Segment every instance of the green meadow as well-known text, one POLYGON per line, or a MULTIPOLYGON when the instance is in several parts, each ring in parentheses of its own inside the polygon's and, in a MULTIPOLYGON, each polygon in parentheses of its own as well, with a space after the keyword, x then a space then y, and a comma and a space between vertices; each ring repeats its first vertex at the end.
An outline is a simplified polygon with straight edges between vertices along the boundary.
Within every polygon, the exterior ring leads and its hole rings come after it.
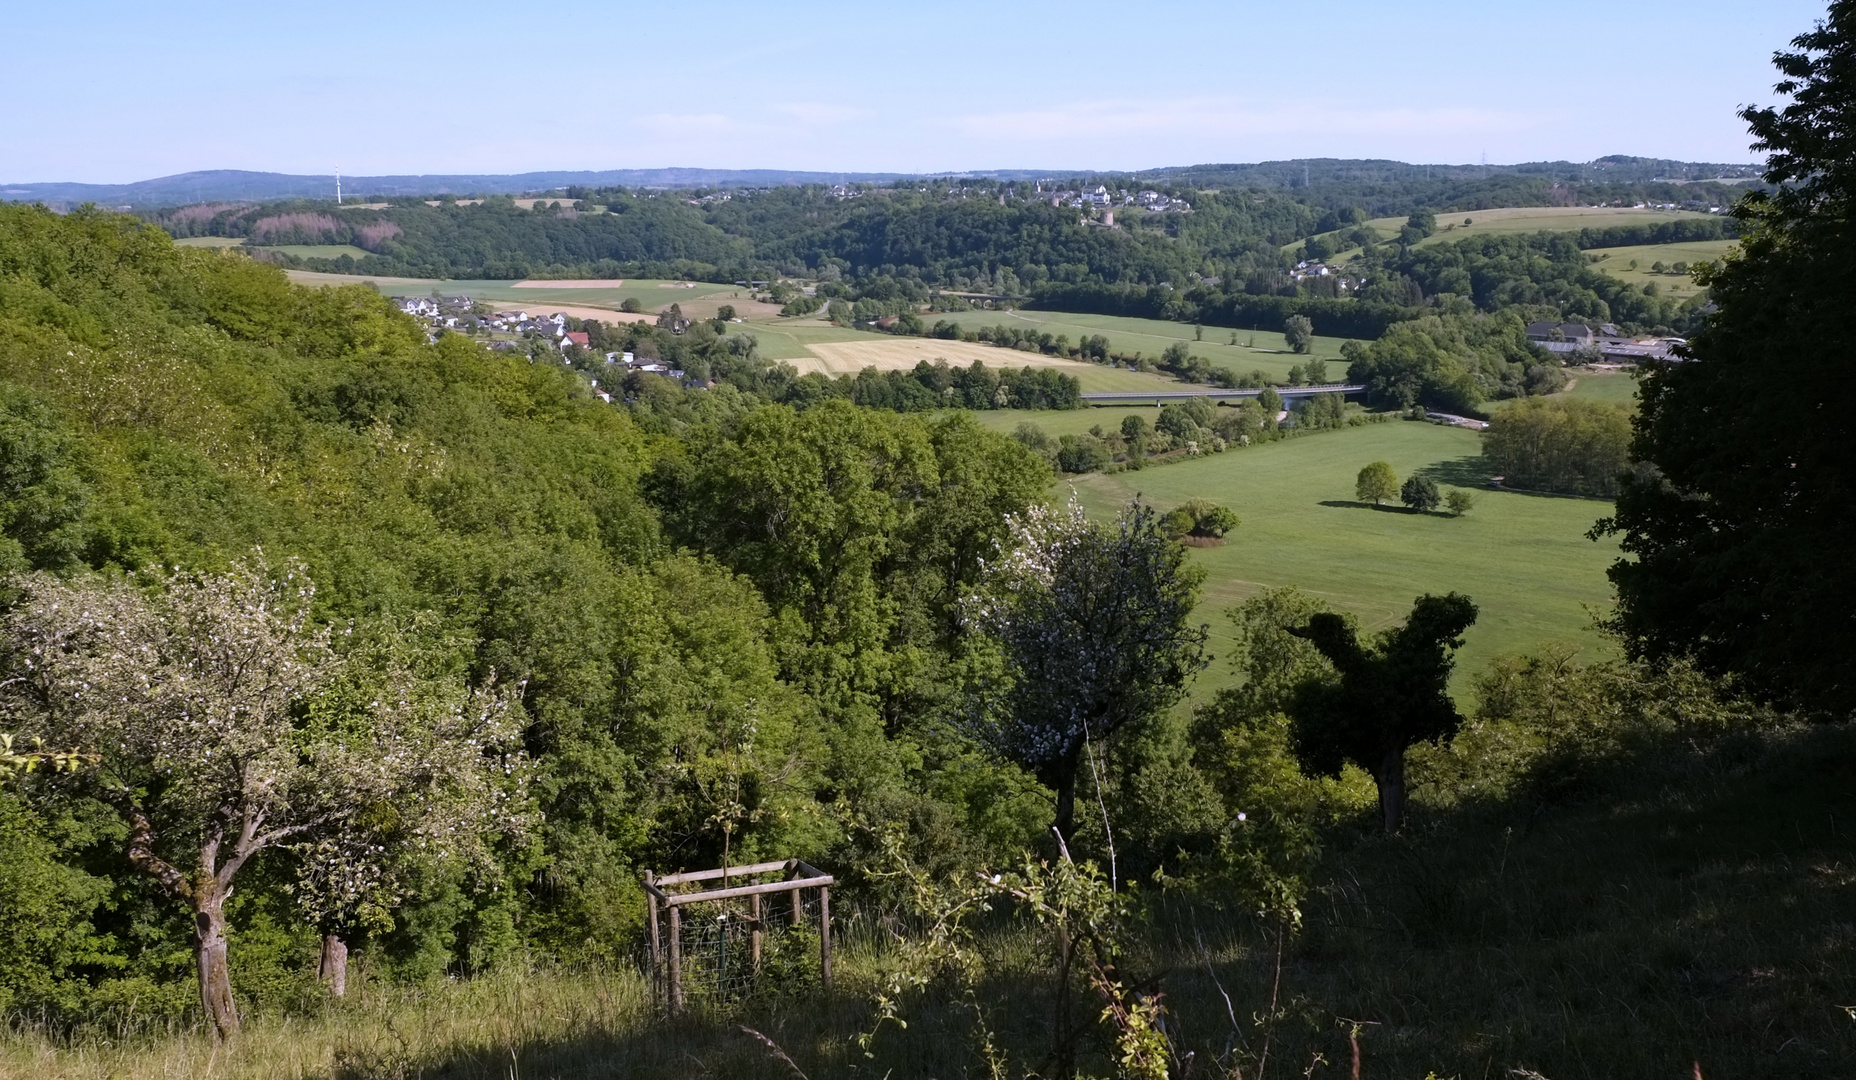
POLYGON ((1631 369, 1617 370, 1579 368, 1569 370, 1570 381, 1566 390, 1557 395, 1624 405, 1634 409, 1637 398, 1637 379, 1631 369))
MULTIPOLYGON (((1711 216, 1703 213, 1615 207, 1518 207, 1486 210, 1436 213, 1437 231, 1419 246, 1446 242, 1489 233, 1530 233, 1542 231, 1573 231, 1581 229, 1664 223, 1672 220, 1705 218, 1711 216)), ((1403 217, 1386 217, 1367 222, 1388 238, 1395 236, 1408 220, 1403 217)))
MULTIPOLYGON (((500 305, 539 308, 551 303, 570 306, 606 307, 616 310, 625 299, 635 299, 652 312, 673 302, 686 303, 697 299, 727 302, 727 294, 745 292, 736 286, 710 283, 684 283, 653 279, 615 281, 611 287, 569 288, 542 286, 519 288, 509 280, 454 280, 335 274, 309 271, 288 271, 290 278, 298 283, 330 286, 374 282, 388 294, 427 295, 434 289, 447 296, 467 296, 500 305)), ((325 250, 320 247, 281 247, 274 250, 305 254, 325 250)), ((333 246, 328 249, 362 255, 368 253, 348 246, 333 246)))
MULTIPOLYGON (((978 311, 922 316, 928 324, 947 319, 967 330, 1003 325, 1068 336, 1073 345, 1085 337, 1099 333, 1109 340, 1111 352, 1138 353, 1157 359, 1169 345, 1184 341, 1197 354, 1215 365, 1244 373, 1260 369, 1275 379, 1286 379, 1289 369, 1308 358, 1290 352, 1279 326, 1235 330, 1211 326, 1195 329, 1194 325, 1163 320, 1031 310, 978 311), (1195 340, 1196 333, 1202 333, 1202 340, 1195 340), (1238 344, 1230 344, 1234 334, 1238 344)), ((1339 350, 1346 338, 1316 336, 1312 343, 1312 355, 1330 361, 1330 377, 1338 377, 1339 350)))
POLYGON ((257 249, 285 254, 300 258, 314 258, 335 259, 345 255, 358 260, 373 254, 357 246, 345 244, 323 244, 321 245, 267 245, 257 249))
POLYGON ((1666 267, 1679 262, 1693 266, 1723 260, 1738 244, 1734 239, 1657 245, 1647 245, 1601 249, 1587 253, 1593 258, 1593 268, 1631 284, 1640 286, 1654 282, 1663 294, 1683 300, 1703 290, 1688 273, 1654 273, 1651 267, 1661 261, 1666 267))
MULTIPOLYGON (((1304 436, 1138 471, 1063 477, 1054 491, 1062 499, 1072 490, 1090 513, 1106 516, 1138 494, 1162 511, 1196 496, 1232 507, 1243 521, 1222 547, 1192 549, 1192 558, 1208 572, 1199 617, 1212 627, 1211 652, 1228 656, 1232 640, 1224 611, 1265 587, 1295 585, 1376 630, 1402 620, 1415 597, 1426 592, 1463 591, 1481 606, 1481 618, 1467 634, 1454 687, 1461 696, 1469 678, 1499 654, 1536 650, 1550 642, 1575 642, 1589 659, 1611 655, 1611 647, 1592 627, 1593 615, 1610 607, 1612 592, 1604 571, 1619 553, 1615 541, 1590 541, 1584 534, 1611 506, 1603 501, 1488 491, 1476 432, 1422 423, 1393 421, 1304 436), (1402 479, 1418 472, 1433 476, 1442 486, 1475 490, 1477 505, 1460 519, 1355 503, 1354 478, 1360 467, 1374 460, 1388 461, 1402 479)), ((1199 680, 1194 696, 1204 697, 1232 680, 1227 663, 1219 658, 1199 680)), ((1075 414, 1046 413, 1035 419, 1054 434, 1075 414)), ((982 418, 992 427, 1016 419, 1002 414, 982 418)), ((1110 409, 1085 413, 1108 427, 1110 409)))

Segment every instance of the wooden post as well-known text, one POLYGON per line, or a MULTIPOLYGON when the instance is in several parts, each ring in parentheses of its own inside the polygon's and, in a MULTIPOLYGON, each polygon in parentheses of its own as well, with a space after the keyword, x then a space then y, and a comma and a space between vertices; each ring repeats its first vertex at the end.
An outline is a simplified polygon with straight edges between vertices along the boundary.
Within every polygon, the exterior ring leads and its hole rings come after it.
POLYGON ((822 982, 825 989, 829 990, 832 985, 831 940, 829 897, 829 886, 822 886, 819 890, 819 912, 821 943, 821 966, 822 982))
POLYGON ((670 1012, 674 1015, 681 1014, 683 1002, 681 971, 680 914, 679 906, 670 906, 669 981, 670 1012))
POLYGON ((803 923, 803 912, 802 889, 795 886, 790 892, 791 910, 791 924, 793 928, 799 928, 803 923))
POLYGON ((762 895, 755 894, 750 897, 751 919, 751 960, 753 971, 758 975, 762 964, 762 895))
MULTIPOLYGON (((646 894, 649 911, 648 921, 650 958, 655 977, 660 967, 659 915, 657 899, 647 887, 646 894)), ((645 876, 645 882, 648 887, 653 884, 652 876, 648 871, 645 876)))

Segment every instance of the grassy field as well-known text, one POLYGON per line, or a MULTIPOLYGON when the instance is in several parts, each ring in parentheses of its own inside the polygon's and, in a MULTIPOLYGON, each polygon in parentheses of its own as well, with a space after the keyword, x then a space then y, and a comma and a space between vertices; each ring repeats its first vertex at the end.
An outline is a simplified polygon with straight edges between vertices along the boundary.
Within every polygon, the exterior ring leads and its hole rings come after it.
MULTIPOLYGON (((1610 506, 1604 502, 1483 490, 1486 477, 1476 432, 1419 423, 1396 421, 1307 436, 1140 471, 1065 477, 1057 491, 1073 488, 1091 513, 1107 515, 1138 493, 1162 510, 1198 495, 1232 507, 1244 522, 1225 546, 1193 550, 1208 574, 1200 617, 1212 626, 1214 654, 1228 652, 1231 636, 1221 612, 1266 586, 1296 585, 1376 629, 1402 620, 1417 594, 1455 590, 1469 594, 1483 609, 1461 652, 1456 688, 1498 654, 1536 649, 1550 642, 1576 642, 1591 656, 1609 655, 1608 646, 1590 626, 1592 611, 1609 607, 1612 591, 1603 571, 1618 556, 1615 541, 1589 541, 1583 534, 1610 506), (1477 489, 1477 504, 1467 516, 1454 519, 1365 506, 1354 502, 1353 485, 1358 468, 1373 460, 1389 461, 1401 479, 1422 471, 1445 485, 1477 489)), ((1231 680, 1227 665, 1218 661, 1200 679, 1195 694, 1202 697, 1231 680)), ((1054 434, 1085 417, 1048 412, 1029 416, 1054 434)), ((984 417, 991 427, 1017 421, 1008 413, 984 417)), ((1092 410, 1086 417, 1109 427, 1110 410, 1092 410)))
POLYGON ((176 246, 185 247, 214 248, 228 248, 242 246, 243 238, 207 236, 209 237, 196 237, 182 238, 175 240, 176 246))
MULTIPOLYGON (((1437 214, 1437 232, 1419 246, 1453 241, 1489 233, 1528 233, 1542 231, 1571 231, 1579 229, 1662 223, 1673 220, 1705 218, 1711 215, 1687 211, 1669 211, 1615 207, 1521 207, 1437 214)), ((1394 237, 1407 221, 1403 216, 1372 219, 1369 223, 1387 238, 1394 237)))
POLYGON ((1578 369, 1570 373, 1571 381, 1567 389, 1562 392, 1564 396, 1615 403, 1634 407, 1637 399, 1637 380, 1630 370, 1578 369))
POLYGON ((1021 423, 1033 423, 1053 437, 1086 433, 1098 425, 1106 432, 1118 430, 1125 416, 1142 415, 1151 426, 1156 420, 1159 410, 1153 407, 1122 407, 1116 406, 1070 410, 992 410, 974 413, 975 418, 982 426, 994 431, 1009 434, 1021 423))
MULTIPOLYGON (((676 302, 694 316, 712 315, 714 306, 731 302, 741 307, 746 290, 727 284, 678 282, 653 279, 626 279, 608 288, 569 287, 551 288, 541 281, 520 283, 504 280, 449 280, 368 275, 345 275, 293 270, 287 272, 292 280, 303 284, 336 285, 376 282, 384 292, 425 296, 435 289, 447 296, 465 295, 499 305, 537 309, 554 303, 616 310, 625 299, 635 299, 652 312, 676 302)), ((287 252, 300 249, 278 248, 287 252)))
POLYGON ((267 245, 260 249, 301 258, 311 258, 334 259, 345 255, 358 260, 373 254, 355 245, 339 244, 319 245, 267 245))
POLYGON ((1609 248, 1590 251, 1588 255, 1596 257, 1592 267, 1637 287, 1654 282, 1662 294, 1685 300, 1701 290, 1688 274, 1653 273, 1650 268, 1659 260, 1667 266, 1678 262, 1687 263, 1691 267, 1701 263, 1719 261, 1737 246, 1735 239, 1686 243, 1609 248))
MULTIPOLYGON (((1157 359, 1170 344, 1184 341, 1197 354, 1215 365, 1244 373, 1259 369, 1277 379, 1285 379, 1290 368, 1306 359, 1289 351, 1279 327, 1254 330, 1203 327, 1203 340, 1195 341, 1195 327, 1189 324, 1139 318, 1040 311, 978 311, 924 316, 928 324, 945 319, 970 330, 998 325, 1031 328, 1056 335, 1067 335, 1073 345, 1088 335, 1101 334, 1109 340, 1111 352, 1138 353, 1157 359), (1238 345, 1230 344, 1234 332, 1238 345)), ((1330 360, 1330 376, 1338 377, 1339 351, 1345 338, 1315 337, 1312 344, 1312 355, 1330 360)))

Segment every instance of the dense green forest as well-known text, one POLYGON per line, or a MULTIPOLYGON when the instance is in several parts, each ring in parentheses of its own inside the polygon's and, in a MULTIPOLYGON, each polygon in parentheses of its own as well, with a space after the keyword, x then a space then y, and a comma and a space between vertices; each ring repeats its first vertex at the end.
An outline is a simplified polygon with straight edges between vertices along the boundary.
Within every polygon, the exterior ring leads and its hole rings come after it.
MULTIPOLYGON (((408 643, 430 669, 473 682, 519 672, 538 831, 477 872, 421 879, 379 944, 407 974, 480 969, 518 948, 588 959, 624 955, 639 921, 638 866, 710 863, 721 856, 703 769, 725 768, 758 790, 733 850, 848 856, 861 841, 853 821, 917 821, 924 854, 1005 854, 1034 839, 1038 815, 1025 778, 934 732, 960 663, 950 608, 1011 515, 1041 498, 1049 470, 1035 455, 957 415, 929 420, 826 401, 802 413, 742 396, 709 398, 712 413, 675 439, 594 398, 577 374, 448 336, 434 343, 371 290, 292 288, 276 270, 236 255, 176 249, 165 235, 116 216, 10 208, 1 219, 9 568, 148 576, 167 566, 219 571, 242 559, 280 568, 297 559, 317 586, 312 616, 408 643), (749 746, 708 723, 745 708, 761 734, 749 746), (786 524, 773 535, 747 526, 745 497, 786 524)), ((49 929, 4 966, 9 1007, 77 1017, 121 1007, 152 1015, 186 1009, 186 926, 120 863, 121 828, 103 803, 79 799, 36 811, 6 794, 9 835, 34 835, 30 865, 8 867, 8 909, 41 912, 49 929)), ((239 989, 259 999, 294 965, 306 931, 289 898, 290 876, 274 852, 249 869, 228 913, 239 933, 239 989)))

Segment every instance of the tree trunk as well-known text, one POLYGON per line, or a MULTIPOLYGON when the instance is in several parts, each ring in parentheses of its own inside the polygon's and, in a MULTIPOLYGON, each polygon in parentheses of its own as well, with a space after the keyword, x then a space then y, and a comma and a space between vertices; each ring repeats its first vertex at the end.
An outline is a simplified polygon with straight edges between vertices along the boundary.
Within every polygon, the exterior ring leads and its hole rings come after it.
POLYGON ((345 996, 349 948, 339 935, 333 933, 325 935, 317 976, 327 987, 332 996, 339 998, 345 996))
POLYGON ((196 958, 203 1010, 214 1026, 217 1037, 223 1040, 237 1033, 239 1020, 229 980, 228 946, 223 908, 225 896, 214 879, 208 878, 199 885, 195 901, 196 958))
POLYGON ((1056 801, 1055 817, 1053 826, 1066 847, 1073 836, 1076 775, 1076 769, 1072 767, 1065 770, 1055 778, 1051 786, 1055 789, 1056 801))
POLYGON ((1401 830, 1405 817, 1407 800, 1404 749, 1400 749, 1386 753, 1375 775, 1385 832, 1389 834, 1396 834, 1401 830))

